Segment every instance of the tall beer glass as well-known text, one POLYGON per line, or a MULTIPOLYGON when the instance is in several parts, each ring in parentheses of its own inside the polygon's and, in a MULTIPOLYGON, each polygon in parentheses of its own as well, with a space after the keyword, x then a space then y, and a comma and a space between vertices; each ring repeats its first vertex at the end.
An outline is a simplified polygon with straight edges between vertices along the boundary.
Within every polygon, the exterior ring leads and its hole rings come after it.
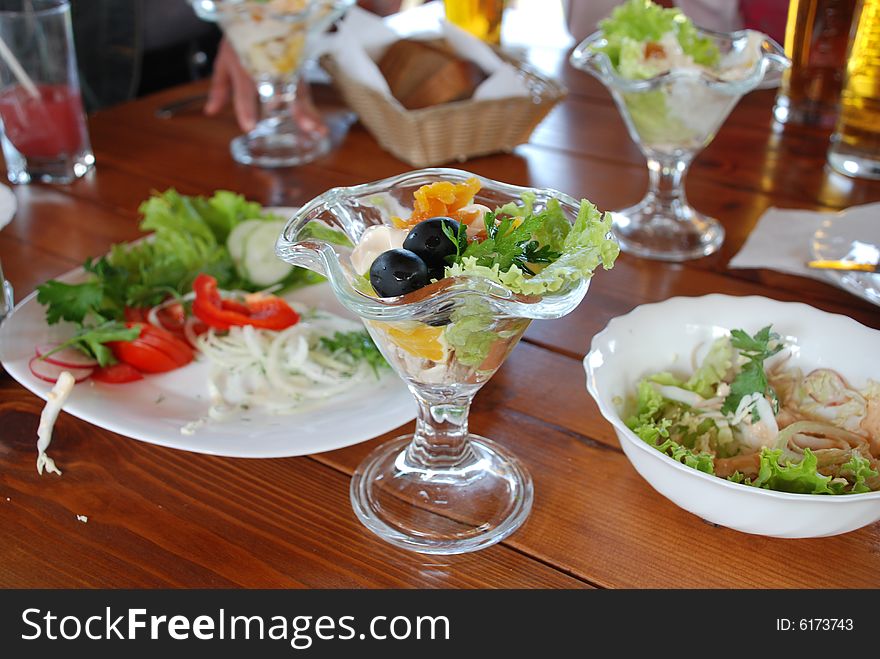
POLYGON ((774 115, 779 122, 822 126, 832 128, 836 119, 839 97, 843 79, 847 48, 857 0, 790 0, 784 45, 786 54, 792 61, 792 67, 785 72, 774 110, 774 115))
POLYGON ((844 87, 842 92, 840 114, 828 154, 828 161, 835 170, 846 175, 865 178, 880 179, 880 0, 859 0, 858 17, 849 51, 844 87))
POLYGON ((502 18, 506 0, 444 0, 445 11, 447 20, 485 41, 496 45, 500 44, 502 18))

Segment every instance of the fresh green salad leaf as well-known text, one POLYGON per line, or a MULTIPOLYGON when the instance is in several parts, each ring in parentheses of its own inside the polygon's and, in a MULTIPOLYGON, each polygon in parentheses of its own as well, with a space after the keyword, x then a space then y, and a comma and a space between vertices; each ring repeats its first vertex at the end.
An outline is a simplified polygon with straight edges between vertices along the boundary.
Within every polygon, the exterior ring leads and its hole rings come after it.
POLYGON ((456 247, 456 251, 455 255, 451 255, 446 257, 448 263, 453 264, 461 259, 462 254, 468 248, 467 226, 463 223, 459 223, 457 233, 453 231, 448 224, 442 222, 441 227, 444 234, 456 247))
POLYGON ((623 99, 628 109, 630 117, 642 141, 647 144, 668 143, 687 143, 695 138, 695 132, 693 128, 688 126, 680 119, 672 114, 669 110, 664 91, 658 89, 650 91, 623 93, 623 99))
POLYGON ((724 337, 714 341, 701 365, 688 380, 683 387, 697 393, 704 398, 710 398, 714 396, 718 386, 731 373, 734 366, 735 354, 730 338, 724 337))
POLYGON ((37 299, 39 303, 47 307, 46 319, 49 324, 54 324, 62 320, 80 323, 90 314, 106 312, 104 286, 98 281, 77 285, 73 285, 54 280, 50 280, 37 288, 37 299))
POLYGON ((300 235, 300 238, 313 238, 327 242, 348 247, 354 247, 346 234, 340 230, 334 229, 319 221, 310 221, 304 228, 300 235))
POLYGON ((685 447, 671 439, 667 439, 661 444, 655 444, 654 447, 659 451, 668 455, 677 461, 689 467, 708 474, 714 475, 714 459, 711 454, 703 452, 696 452, 692 449, 685 447))
POLYGON ((345 354, 355 362, 364 361, 378 374, 379 369, 388 367, 387 363, 370 336, 366 331, 358 330, 347 332, 335 332, 333 337, 321 337, 320 342, 322 347, 331 354, 345 354))
POLYGON ((760 464, 757 476, 753 479, 737 477, 736 481, 746 485, 779 491, 804 494, 836 494, 835 490, 829 486, 832 477, 822 475, 817 471, 818 461, 814 453, 808 448, 804 449, 803 459, 799 462, 786 460, 784 465, 780 461, 783 453, 781 449, 771 449, 764 447, 760 455, 760 464))
POLYGON ((559 210, 549 204, 547 209, 540 213, 527 215, 518 226, 507 215, 490 234, 488 224, 494 224, 494 214, 491 221, 487 215, 487 239, 471 242, 458 261, 446 269, 446 276, 472 275, 486 278, 501 284, 515 292, 530 295, 541 295, 555 292, 590 277, 599 264, 610 270, 619 252, 619 245, 610 237, 611 217, 607 212, 603 217, 592 203, 582 200, 576 222, 564 228, 558 218, 559 210), (528 275, 533 269, 527 265, 525 259, 536 254, 542 258, 558 253, 558 257, 532 276, 528 275), (547 243, 529 247, 536 238, 532 232, 538 232, 547 243), (518 266, 524 264, 529 268, 528 272, 518 266), (551 224, 549 230, 544 222, 551 224))
POLYGON ((872 491, 866 483, 868 479, 877 478, 880 473, 876 470, 872 469, 869 460, 853 450, 851 459, 842 465, 840 473, 853 483, 852 487, 848 491, 852 493, 863 493, 872 491))
MULTIPOLYGON (((154 233, 149 238, 132 244, 115 244, 106 256, 86 262, 84 268, 90 275, 88 282, 72 285, 52 280, 38 287, 38 301, 47 307, 47 322, 54 323, 63 319, 83 324, 91 313, 101 318, 122 319, 126 307, 144 308, 152 306, 171 296, 180 296, 189 292, 196 276, 202 272, 214 276, 221 288, 255 290, 260 288, 239 276, 225 244, 232 228, 249 219, 274 220, 275 216, 264 212, 260 205, 230 191, 218 191, 211 197, 189 197, 171 189, 153 196, 139 207, 143 217, 140 228, 154 233)), ((320 281, 318 276, 306 270, 295 269, 279 284, 283 290, 320 281)), ((340 243, 345 237, 329 228, 320 237, 340 243)))
POLYGON ((805 448, 802 460, 798 462, 789 460, 782 464, 782 450, 766 448, 761 450, 758 475, 754 479, 750 479, 737 472, 727 479, 745 485, 778 491, 803 494, 821 494, 836 495, 872 492, 866 483, 867 479, 878 477, 878 472, 872 468, 868 459, 853 450, 850 460, 841 466, 839 479, 824 475, 818 471, 818 458, 809 448, 805 448))
POLYGON ((486 302, 476 296, 467 296, 462 303, 457 305, 450 315, 450 324, 446 326, 444 336, 448 345, 455 350, 457 360, 463 364, 470 366, 478 366, 484 361, 497 338, 496 334, 489 330, 493 326, 495 314, 486 302))
POLYGON ((717 46, 708 38, 700 35, 691 20, 678 9, 667 9, 648 0, 629 0, 615 8, 610 17, 599 22, 599 26, 607 39, 607 45, 599 50, 606 53, 615 69, 619 68, 621 61, 621 52, 627 43, 640 46, 647 42, 658 42, 666 33, 674 33, 684 53, 692 57, 696 63, 707 66, 715 66, 720 56, 717 46))
MULTIPOLYGON (((279 218, 263 211, 260 205, 230 191, 218 191, 211 197, 186 196, 170 189, 154 195, 139 207, 143 217, 140 228, 154 233, 147 238, 132 244, 115 244, 104 257, 86 260, 84 267, 89 279, 79 285, 50 280, 37 288, 37 300, 46 307, 46 318, 49 325, 64 320, 80 324, 80 329, 71 344, 98 359, 103 364, 112 362, 112 356, 102 343, 121 339, 112 333, 125 327, 107 321, 122 321, 127 307, 142 308, 151 307, 170 297, 179 297, 191 291, 193 281, 198 274, 205 273, 215 277, 221 289, 257 290, 261 287, 241 278, 225 244, 229 234, 234 227, 250 219, 275 220, 279 218)), ((321 277, 311 271, 295 268, 278 285, 283 290, 320 281, 321 277)), ((325 226, 325 231, 315 227, 316 235, 332 242, 343 243, 348 241, 342 233, 325 226)))
POLYGON ((645 379, 640 382, 637 395, 637 408, 635 414, 626 420, 627 426, 641 439, 661 452, 690 467, 709 474, 714 474, 713 455, 703 452, 698 452, 673 440, 669 435, 669 429, 673 424, 672 420, 663 416, 662 411, 666 405, 664 398, 656 391, 649 380, 645 379))
POLYGON ((747 361, 743 366, 731 384, 731 392, 725 399, 721 409, 722 414, 727 414, 735 412, 743 397, 752 394, 757 393, 770 396, 772 400, 776 401, 776 394, 769 385, 764 368, 764 361, 779 352, 783 347, 778 334, 771 332, 771 326, 769 325, 760 330, 752 337, 742 330, 734 329, 731 333, 731 343, 747 361))

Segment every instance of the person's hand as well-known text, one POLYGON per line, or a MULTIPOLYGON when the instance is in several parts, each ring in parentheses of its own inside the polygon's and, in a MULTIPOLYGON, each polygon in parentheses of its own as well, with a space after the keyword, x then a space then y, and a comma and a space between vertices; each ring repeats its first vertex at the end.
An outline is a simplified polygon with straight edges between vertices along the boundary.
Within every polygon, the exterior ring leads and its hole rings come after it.
POLYGON ((210 116, 216 115, 231 99, 238 124, 245 131, 251 131, 256 124, 259 104, 258 92, 252 79, 241 63, 237 55, 226 39, 222 39, 215 62, 208 98, 204 108, 205 113, 210 116))

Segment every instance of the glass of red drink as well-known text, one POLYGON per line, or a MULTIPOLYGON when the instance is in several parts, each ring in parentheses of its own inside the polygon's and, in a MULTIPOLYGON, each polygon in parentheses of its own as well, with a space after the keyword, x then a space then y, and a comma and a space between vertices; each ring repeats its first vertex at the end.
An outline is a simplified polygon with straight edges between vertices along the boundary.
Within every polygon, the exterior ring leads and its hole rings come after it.
POLYGON ((84 175, 94 164, 80 92, 70 15, 70 6, 68 0, 3 0, 0 5, 0 139, 10 182, 27 183, 33 180, 50 183, 68 183, 84 175))

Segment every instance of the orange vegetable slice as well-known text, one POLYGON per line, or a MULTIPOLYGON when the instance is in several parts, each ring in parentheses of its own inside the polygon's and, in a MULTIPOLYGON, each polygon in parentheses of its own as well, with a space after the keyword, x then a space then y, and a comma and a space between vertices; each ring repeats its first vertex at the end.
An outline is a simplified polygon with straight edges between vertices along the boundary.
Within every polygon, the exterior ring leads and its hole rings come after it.
POLYGON ((394 218, 394 224, 399 228, 408 228, 426 219, 434 217, 452 215, 461 208, 472 203, 474 195, 481 189, 481 183, 475 176, 463 182, 458 184, 447 181, 440 181, 422 186, 414 194, 414 204, 412 216, 408 219, 394 218))
POLYGON ((437 362, 445 361, 446 349, 441 337, 444 328, 432 326, 417 322, 410 323, 380 324, 392 342, 407 353, 417 357, 437 362))

